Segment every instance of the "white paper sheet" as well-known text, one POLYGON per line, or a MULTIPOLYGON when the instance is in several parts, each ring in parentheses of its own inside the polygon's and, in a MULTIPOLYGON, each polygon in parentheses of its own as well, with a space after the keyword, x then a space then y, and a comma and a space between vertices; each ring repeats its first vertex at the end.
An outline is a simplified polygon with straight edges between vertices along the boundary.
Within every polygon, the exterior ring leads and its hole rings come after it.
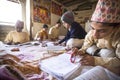
POLYGON ((105 68, 103 68, 99 66, 98 66, 96 67, 95 67, 89 70, 84 73, 79 75, 79 76, 72 80, 110 80, 104 69, 105 68))
POLYGON ((40 68, 44 71, 52 75, 58 79, 62 80, 61 79, 63 80, 66 79, 80 67, 80 63, 71 63, 70 60, 70 56, 72 55, 65 53, 63 54, 62 54, 58 56, 46 59, 40 62, 40 68))
POLYGON ((66 47, 57 45, 56 47, 53 43, 54 42, 50 42, 46 43, 47 47, 47 51, 50 53, 59 53, 64 52, 66 47))

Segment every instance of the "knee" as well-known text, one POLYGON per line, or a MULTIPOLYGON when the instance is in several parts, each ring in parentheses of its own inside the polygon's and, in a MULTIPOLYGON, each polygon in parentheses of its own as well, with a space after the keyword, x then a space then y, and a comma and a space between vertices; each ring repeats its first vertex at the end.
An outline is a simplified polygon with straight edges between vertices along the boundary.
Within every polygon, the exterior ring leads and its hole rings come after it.
POLYGON ((72 38, 68 40, 66 44, 66 46, 70 47, 68 48, 76 47, 80 48, 82 45, 84 40, 82 39, 74 39, 72 38))

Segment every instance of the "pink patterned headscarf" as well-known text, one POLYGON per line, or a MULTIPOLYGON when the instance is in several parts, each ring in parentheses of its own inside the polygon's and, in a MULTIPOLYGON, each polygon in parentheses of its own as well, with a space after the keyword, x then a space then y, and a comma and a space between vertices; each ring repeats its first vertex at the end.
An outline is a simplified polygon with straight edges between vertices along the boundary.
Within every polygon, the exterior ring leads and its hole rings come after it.
POLYGON ((110 23, 120 23, 120 0, 99 0, 96 6, 96 8, 91 18, 91 21, 101 22, 110 23))

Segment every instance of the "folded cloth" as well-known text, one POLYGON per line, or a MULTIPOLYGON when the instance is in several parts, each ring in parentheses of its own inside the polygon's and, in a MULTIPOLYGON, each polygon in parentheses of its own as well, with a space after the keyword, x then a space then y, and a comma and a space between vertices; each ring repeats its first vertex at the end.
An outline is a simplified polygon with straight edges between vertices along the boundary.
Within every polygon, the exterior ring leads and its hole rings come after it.
POLYGON ((1 65, 0 68, 0 80, 27 80, 19 70, 9 65, 1 65))

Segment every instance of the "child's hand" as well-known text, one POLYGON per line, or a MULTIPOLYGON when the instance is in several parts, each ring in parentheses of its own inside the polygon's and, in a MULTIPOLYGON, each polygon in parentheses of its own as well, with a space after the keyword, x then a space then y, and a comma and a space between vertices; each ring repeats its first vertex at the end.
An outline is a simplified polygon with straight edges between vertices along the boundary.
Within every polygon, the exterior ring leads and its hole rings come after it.
POLYGON ((80 61, 81 65, 90 66, 94 66, 95 64, 95 60, 93 56, 88 55, 84 55, 80 61))
POLYGON ((52 43, 55 45, 59 45, 59 43, 57 42, 52 43))

